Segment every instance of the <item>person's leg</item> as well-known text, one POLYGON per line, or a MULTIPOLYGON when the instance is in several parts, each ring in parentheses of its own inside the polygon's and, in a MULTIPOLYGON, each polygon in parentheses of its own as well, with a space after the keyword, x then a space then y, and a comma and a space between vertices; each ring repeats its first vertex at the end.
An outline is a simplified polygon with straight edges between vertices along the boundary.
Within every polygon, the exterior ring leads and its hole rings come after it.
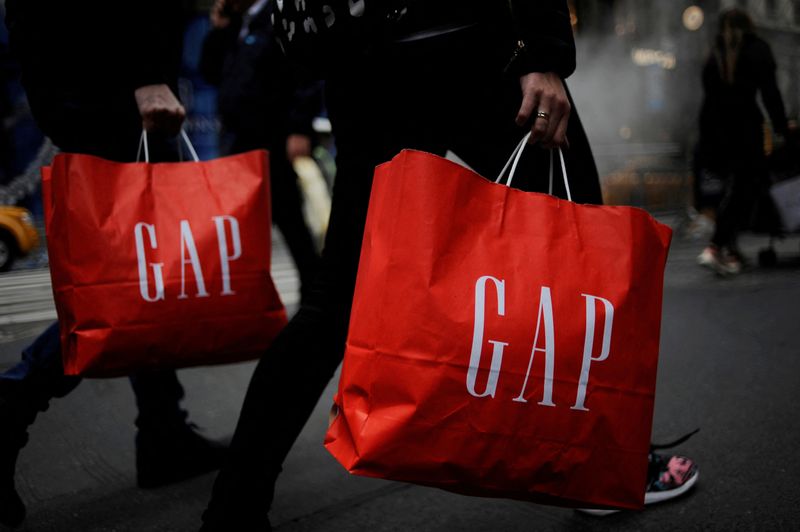
POLYGON ((187 412, 178 405, 184 395, 184 391, 174 371, 150 371, 138 373, 130 377, 138 408, 136 446, 137 485, 142 488, 154 488, 177 482, 218 469, 222 464, 226 448, 222 445, 203 438, 186 422, 187 412))
POLYGON ((729 182, 722 200, 718 208, 715 229, 710 243, 697 258, 699 264, 713 270, 719 275, 735 275, 741 272, 745 263, 744 258, 738 248, 738 236, 739 232, 750 226, 754 207, 758 196, 758 188, 761 177, 760 166, 755 159, 744 158, 738 162, 729 178, 729 182))
MULTIPOLYGON (((178 406, 184 392, 174 371, 146 372, 130 378, 139 409, 137 420, 137 476, 140 487, 152 488, 186 479, 219 468, 226 448, 199 436, 186 421, 187 413, 178 406)), ((0 523, 10 526, 16 525, 24 518, 25 509, 15 490, 14 479, 16 461, 20 451, 28 441, 27 429, 34 421, 38 413, 47 410, 50 399, 64 397, 82 381, 80 377, 64 375, 62 361, 58 323, 52 323, 22 354, 20 362, 0 376, 0 426, 2 433, 0 440, 0 523)))
MULTIPOLYGON (((146 405, 147 412, 141 412, 137 424, 140 430, 137 436, 137 464, 146 471, 139 479, 142 487, 151 487, 177 481, 218 468, 222 460, 223 448, 198 436, 185 421, 186 413, 178 406, 184 392, 173 372, 156 377, 146 376, 131 381, 139 406, 146 405)), ((80 382, 80 378, 64 376, 63 371, 58 324, 53 324, 24 352, 20 363, 0 377, 0 424, 3 428, 3 437, 0 441, 0 499, 0 521, 7 512, 13 518, 24 516, 24 509, 13 491, 13 475, 18 452, 27 440, 27 426, 32 423, 37 413, 46 409, 51 398, 64 396, 80 382), (13 504, 4 504, 6 494, 13 504)), ((109 94, 102 98, 74 101, 40 90, 29 90, 32 109, 41 128, 63 151, 88 154, 122 162, 130 162, 136 159, 141 122, 132 96, 109 94)), ((175 141, 150 135, 151 161, 177 160, 175 141)))
POLYGON ((63 372, 58 324, 54 323, 49 327, 27 348, 23 352, 19 363, 0 376, 0 459, 0 523, 9 526, 16 526, 24 519, 25 508, 15 489, 14 479, 17 456, 28 440, 27 428, 34 422, 37 413, 47 410, 51 398, 65 396, 81 382, 79 377, 64 376, 63 372))
POLYGON ((720 273, 738 273, 741 269, 741 258, 738 251, 737 242, 738 233, 750 225, 752 212, 756 202, 759 186, 767 175, 767 161, 763 151, 763 133, 760 124, 744 124, 728 133, 726 140, 727 149, 723 154, 730 167, 730 177, 723 197, 718 208, 715 231, 712 236, 710 248, 715 250, 718 256, 717 262, 710 265, 721 265, 720 273))
POLYGON ((737 236, 741 229, 747 225, 755 200, 756 186, 758 178, 756 169, 750 164, 735 171, 732 176, 732 181, 728 190, 719 207, 716 228, 711 242, 718 247, 734 251, 737 247, 737 236))
POLYGON ((338 177, 334 187, 332 213, 320 270, 298 312, 259 361, 249 386, 227 460, 216 481, 208 508, 204 515, 204 530, 265 530, 268 526, 268 513, 273 495, 274 484, 285 458, 343 357, 346 335, 374 163, 350 152, 346 145, 339 152, 338 177))
MULTIPOLYGON (((376 79, 381 73, 365 66, 327 83, 327 99, 337 141, 337 178, 334 185, 332 212, 319 274, 300 310, 262 357, 251 380, 226 464, 217 478, 209 505, 203 517, 204 531, 233 530, 263 530, 269 527, 268 514, 275 482, 284 460, 341 360, 343 355, 374 167, 398 153, 401 148, 415 148, 438 153, 449 147, 440 128, 434 131, 432 126, 443 122, 436 98, 421 99, 425 89, 410 77, 393 86, 376 79), (390 87, 398 94, 388 94, 376 89, 390 87)), ((476 155, 470 158, 483 169, 484 157, 476 155)), ((453 131, 468 120, 462 119, 446 128, 453 131)), ((396 72, 382 72, 388 79, 395 80, 396 72)), ((440 89, 441 98, 453 97, 449 91, 440 89)), ((490 138, 495 134, 488 129, 480 138, 490 138)), ((513 143, 502 151, 510 154, 513 143)), ((477 138, 470 144, 474 147, 481 143, 477 138)), ((431 63, 431 72, 439 67, 431 63)), ((429 88, 441 89, 433 83, 429 88)), ((409 74, 413 71, 409 60, 409 74)))
POLYGON ((310 231, 303 216, 303 203, 297 177, 289 161, 284 157, 273 152, 270 156, 270 179, 272 198, 272 219, 282 233, 299 274, 303 297, 307 293, 318 269, 320 260, 310 231))

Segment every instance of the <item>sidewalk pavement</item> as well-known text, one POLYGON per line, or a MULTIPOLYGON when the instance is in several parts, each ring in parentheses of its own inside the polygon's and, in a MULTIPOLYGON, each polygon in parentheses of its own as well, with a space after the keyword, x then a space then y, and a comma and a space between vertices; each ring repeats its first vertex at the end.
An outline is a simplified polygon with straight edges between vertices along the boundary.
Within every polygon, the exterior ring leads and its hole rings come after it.
MULTIPOLYGON (((779 245, 779 266, 768 270, 754 267, 734 279, 721 279, 695 265, 694 258, 703 245, 700 241, 675 239, 668 264, 653 439, 664 441, 700 426, 701 432, 677 450, 697 460, 702 476, 694 492, 682 499, 652 507, 643 512, 626 512, 603 518, 586 516, 573 511, 509 500, 466 497, 431 488, 350 476, 322 447, 327 415, 337 378, 330 384, 287 460, 270 517, 276 530, 283 532, 462 531, 526 531, 797 530, 800 526, 800 454, 796 451, 800 436, 798 419, 800 380, 800 239, 792 238, 779 245)), ((30 514, 21 530, 40 532, 196 531, 214 479, 213 474, 159 490, 145 491, 135 488, 133 397, 126 379, 88 380, 66 399, 57 400, 32 428, 31 440, 19 459, 17 483, 30 514)), ((191 418, 215 438, 232 433, 253 363, 181 371, 191 418)), ((0 345, 0 369, 10 365, 27 339, 0 345)), ((744 251, 752 258, 767 239, 751 235, 744 240, 744 251)))

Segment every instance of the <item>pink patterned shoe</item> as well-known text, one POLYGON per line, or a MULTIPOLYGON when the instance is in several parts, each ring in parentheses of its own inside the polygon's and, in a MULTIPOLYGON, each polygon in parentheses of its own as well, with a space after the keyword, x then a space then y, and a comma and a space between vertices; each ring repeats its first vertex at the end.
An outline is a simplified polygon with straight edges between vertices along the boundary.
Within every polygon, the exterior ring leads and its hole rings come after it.
POLYGON ((645 504, 652 504, 665 501, 682 495, 692 488, 699 478, 698 466, 690 459, 682 456, 667 456, 651 453, 650 460, 648 485, 645 497, 645 504))
MULTIPOLYGON (((697 482, 699 478, 699 469, 692 459, 677 455, 670 456, 657 454, 651 449, 672 447, 673 444, 652 446, 649 454, 648 479, 645 497, 645 505, 653 504, 669 500, 680 496, 689 491, 697 482)), ((604 516, 619 512, 621 510, 599 509, 578 509, 580 512, 596 516, 604 516)), ((681 443, 698 431, 696 431, 678 440, 674 445, 681 443)))

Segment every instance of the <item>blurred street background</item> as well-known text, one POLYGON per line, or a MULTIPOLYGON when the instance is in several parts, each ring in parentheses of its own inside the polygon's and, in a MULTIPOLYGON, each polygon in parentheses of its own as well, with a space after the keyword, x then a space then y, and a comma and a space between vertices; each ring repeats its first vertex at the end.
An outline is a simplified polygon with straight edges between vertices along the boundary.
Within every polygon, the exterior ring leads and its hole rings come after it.
MULTIPOLYGON (((800 0, 678 0, 647 2, 632 0, 572 0, 571 5, 578 48, 578 71, 567 81, 594 149, 606 204, 641 206, 675 230, 667 267, 661 347, 653 440, 666 441, 699 427, 700 433, 676 450, 698 461, 701 479, 692 495, 636 513, 623 513, 600 519, 561 509, 512 501, 471 498, 423 487, 349 476, 322 447, 328 409, 337 384, 334 378, 289 457, 279 484, 271 520, 277 531, 296 531, 767 530, 800 530, 800 421, 800 236, 782 230, 745 232, 739 244, 748 264, 740 275, 724 278, 698 266, 695 259, 711 235, 714 221, 695 210, 696 178, 693 165, 702 92, 700 72, 710 50, 719 10, 736 5, 747 9, 776 57, 778 84, 790 119, 800 116, 800 0)), ((136 489, 134 460, 135 404, 126 379, 88 380, 38 419, 17 466, 17 487, 28 508, 28 519, 20 530, 43 532, 196 531, 215 475, 152 491, 136 489)), ((0 274, 0 372, 14 365, 21 351, 56 317, 52 301, 37 164, 53 155, 31 118, 7 44, 5 29, 0 27, 0 112, 0 204, 27 207, 41 243, 0 274)), ((208 30, 209 1, 189 2, 180 96, 189 113, 186 128, 202 160, 217 157, 220 126, 216 113, 216 91, 198 74, 199 48, 208 30)), ((232 434, 253 364, 181 370, 192 420, 214 439, 232 434)), ((299 280, 280 234, 274 231, 273 277, 284 302, 291 313, 299 301, 299 280)), ((324 115, 315 123, 319 144, 314 156, 325 177, 331 177, 335 143, 324 115)), ((769 156, 776 148, 769 122, 765 122, 765 150, 769 156)))

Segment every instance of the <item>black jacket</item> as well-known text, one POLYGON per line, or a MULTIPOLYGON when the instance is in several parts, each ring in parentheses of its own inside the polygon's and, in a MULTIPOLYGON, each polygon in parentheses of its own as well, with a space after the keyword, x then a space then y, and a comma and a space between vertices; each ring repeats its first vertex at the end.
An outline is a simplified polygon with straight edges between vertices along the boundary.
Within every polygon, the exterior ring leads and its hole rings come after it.
POLYGON ((204 41, 199 70, 208 82, 218 87, 218 110, 226 132, 233 135, 236 151, 260 148, 282 151, 287 136, 294 133, 310 135, 312 119, 320 112, 322 96, 319 84, 310 81, 288 61, 275 40, 267 11, 263 10, 255 16, 249 25, 246 37, 239 39, 242 22, 240 18, 224 28, 211 30, 204 41))
POLYGON ((9 29, 11 46, 22 66, 23 77, 38 82, 46 82, 50 90, 77 92, 89 90, 92 94, 113 91, 131 91, 140 86, 160 83, 175 84, 179 67, 182 35, 182 3, 177 0, 139 0, 135 2, 111 2, 103 0, 83 0, 79 2, 67 2, 60 0, 6 0, 6 22, 9 29))
POLYGON ((746 34, 737 59, 733 83, 725 82, 720 65, 720 48, 719 44, 706 63, 702 73, 704 97, 700 115, 700 147, 705 166, 718 170, 737 166, 739 159, 763 158, 763 116, 757 101, 757 96, 759 92, 776 132, 784 133, 787 127, 784 106, 775 78, 776 64, 768 44, 754 34, 746 34))
MULTIPOLYGON (((344 152, 345 142, 355 139, 350 151, 358 151, 362 145, 371 144, 377 162, 388 160, 399 149, 410 147, 434 152, 440 136, 450 138, 449 132, 429 133, 431 116, 441 124, 459 123, 462 118, 475 115, 474 123, 486 118, 499 133, 513 124, 521 97, 518 76, 531 72, 555 72, 565 78, 575 70, 575 47, 566 0, 309 0, 300 2, 285 1, 274 11, 277 35, 289 56, 312 66, 339 88, 330 96, 329 107, 337 141, 344 152), (485 112, 477 113, 476 107, 504 108, 499 116, 487 117, 485 112), (449 109, 462 117, 446 116, 439 107, 449 109), (408 122, 425 114, 418 125, 408 122), (413 110, 404 117, 403 106, 413 110), (357 116, 365 113, 371 114, 365 120, 357 116), (396 131, 410 126, 411 132, 396 131), (485 98, 495 99, 488 107, 485 98)), ((565 154, 570 171, 573 198, 580 203, 602 203, 600 185, 589 142, 574 108, 567 131, 571 148, 565 154)), ((549 165, 548 153, 530 149, 530 175, 546 176, 549 165)), ((518 128, 507 149, 509 153, 526 128, 518 128)), ((525 189, 540 190, 540 183, 529 184, 525 189)))
POLYGON ((478 23, 498 26, 502 35, 507 36, 504 44, 512 72, 517 75, 529 72, 555 72, 565 78, 575 70, 575 48, 569 13, 566 0, 335 0, 328 1, 307 0, 303 2, 281 1, 281 10, 272 5, 279 39, 290 56, 323 72, 344 62, 351 61, 360 54, 398 40, 413 38, 430 32, 449 31, 460 26, 478 23), (517 48, 520 41, 524 44, 522 52, 517 48))
POLYGON ((85 0, 70 2, 59 0, 6 0, 6 16, 11 48, 21 67, 22 81, 34 116, 42 131, 64 150, 89 153, 122 160, 135 158, 136 140, 142 124, 134 98, 134 89, 151 84, 169 84, 176 95, 183 29, 183 6, 179 0, 140 0, 136 2, 85 0), (118 146, 110 146, 115 139, 118 146))

